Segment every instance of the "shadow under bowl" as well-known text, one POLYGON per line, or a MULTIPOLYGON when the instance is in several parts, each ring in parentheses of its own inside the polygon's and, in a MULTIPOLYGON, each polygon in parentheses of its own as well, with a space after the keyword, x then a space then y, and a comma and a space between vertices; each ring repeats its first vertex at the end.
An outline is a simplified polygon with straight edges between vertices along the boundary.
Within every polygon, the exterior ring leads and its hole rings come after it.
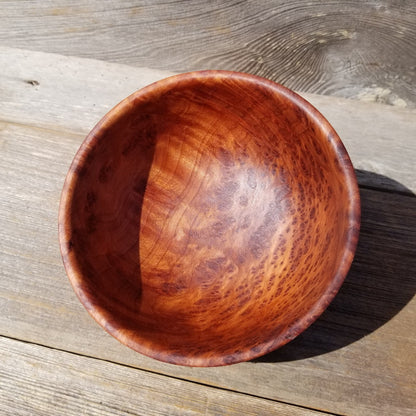
POLYGON ((302 332, 324 311, 339 289, 351 265, 359 234, 360 208, 358 188, 351 162, 337 134, 319 112, 297 94, 275 83, 252 75, 223 71, 202 71, 174 76, 155 83, 129 96, 108 113, 84 140, 69 170, 62 194, 59 216, 59 237, 64 264, 74 290, 89 313, 111 334, 124 344, 145 355, 170 363, 194 366, 216 366, 250 360, 282 346, 302 332))

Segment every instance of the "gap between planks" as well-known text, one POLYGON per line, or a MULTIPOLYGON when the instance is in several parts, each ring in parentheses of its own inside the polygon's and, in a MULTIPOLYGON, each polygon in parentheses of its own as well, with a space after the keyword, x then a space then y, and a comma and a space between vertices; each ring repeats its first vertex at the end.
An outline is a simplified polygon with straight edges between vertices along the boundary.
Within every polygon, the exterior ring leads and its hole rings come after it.
POLYGON ((38 399, 37 408, 42 407, 42 416, 56 410, 56 403, 49 401, 37 392, 39 397, 35 397, 37 387, 55 394, 65 389, 69 402, 60 403, 60 411, 65 410, 68 416, 77 415, 77 407, 82 407, 88 404, 95 404, 98 415, 111 414, 115 410, 130 414, 175 414, 179 415, 188 414, 267 415, 277 411, 281 415, 293 416, 320 415, 338 415, 305 407, 199 383, 94 357, 0 335, 0 355, 4 364, 0 371, 3 375, 0 388, 3 392, 3 405, 0 397, 3 411, 7 408, 6 399, 12 403, 11 413, 20 415, 19 406, 22 405, 32 413, 35 409, 30 409, 38 399), (11 368, 25 370, 11 372, 11 368), (49 376, 59 380, 49 381, 49 376), (37 384, 32 389, 29 384, 37 384), (19 383, 7 383, 11 380, 19 383), (111 390, 116 390, 114 395, 111 390))

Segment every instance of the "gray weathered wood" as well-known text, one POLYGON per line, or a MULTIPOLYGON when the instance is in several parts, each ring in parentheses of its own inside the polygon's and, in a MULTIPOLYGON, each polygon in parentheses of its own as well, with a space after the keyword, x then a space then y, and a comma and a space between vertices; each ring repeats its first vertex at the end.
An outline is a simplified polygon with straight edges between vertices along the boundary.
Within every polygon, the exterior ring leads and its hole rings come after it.
POLYGON ((32 0, 20 1, 3 1, 0 8, 0 43, 9 46, 114 61, 141 67, 145 66, 182 72, 199 69, 229 69, 250 72, 270 78, 300 91, 359 98, 365 100, 386 102, 395 105, 416 106, 416 47, 416 6, 413 0, 338 1, 276 0, 252 1, 220 0, 209 1, 201 0, 148 1, 127 0, 119 4, 109 1, 56 0, 52 3, 32 0))
POLYGON ((79 416, 80 414, 101 416, 126 415, 160 416, 169 415, 251 415, 251 416, 276 414, 290 416, 318 415, 322 413, 281 403, 263 400, 242 394, 204 386, 127 367, 40 346, 0 337, 0 411, 2 415, 18 416, 39 414, 43 416, 52 415, 79 416))
POLYGON ((104 332, 87 314, 73 293, 62 267, 57 240, 57 214, 60 192, 70 160, 83 136, 74 133, 2 122, 0 126, 0 282, 0 334, 124 364, 266 398, 342 414, 412 414, 416 405, 415 355, 416 339, 414 324, 416 317, 416 301, 412 298, 416 289, 416 197, 362 189, 363 227, 355 263, 341 291, 327 312, 303 335, 283 349, 261 360, 222 368, 197 369, 171 366, 142 356, 124 347, 104 332))
MULTIPOLYGON (((88 59, 72 58, 51 54, 25 51, 0 47, 0 120, 26 124, 43 128, 76 132, 85 135, 106 112, 122 99, 136 90, 152 82, 172 74, 170 72, 140 68, 88 59)), ((309 94, 302 95, 322 112, 334 126, 340 135, 357 169, 376 173, 388 177, 391 181, 384 181, 377 175, 360 174, 359 178, 360 184, 402 191, 406 188, 416 192, 416 177, 414 173, 414 161, 416 157, 416 110, 406 110, 378 104, 372 104, 332 97, 309 94)), ((73 158, 71 154, 67 156, 68 162, 73 158)))

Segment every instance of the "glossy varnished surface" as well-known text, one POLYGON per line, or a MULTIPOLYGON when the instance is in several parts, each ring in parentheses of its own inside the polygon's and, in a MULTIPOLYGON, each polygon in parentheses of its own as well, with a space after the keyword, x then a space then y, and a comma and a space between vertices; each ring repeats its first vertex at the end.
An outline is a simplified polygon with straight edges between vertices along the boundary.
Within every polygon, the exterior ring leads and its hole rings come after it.
POLYGON ((103 327, 122 342, 142 353, 164 361, 187 365, 220 365, 251 359, 283 345, 312 323, 333 298, 348 271, 357 242, 359 223, 359 198, 354 174, 348 157, 337 135, 319 113, 297 95, 278 85, 262 79, 242 74, 210 71, 176 76, 152 85, 127 98, 101 121, 86 139, 72 165, 63 190, 60 213, 60 240, 65 267, 75 290, 86 308, 103 327))

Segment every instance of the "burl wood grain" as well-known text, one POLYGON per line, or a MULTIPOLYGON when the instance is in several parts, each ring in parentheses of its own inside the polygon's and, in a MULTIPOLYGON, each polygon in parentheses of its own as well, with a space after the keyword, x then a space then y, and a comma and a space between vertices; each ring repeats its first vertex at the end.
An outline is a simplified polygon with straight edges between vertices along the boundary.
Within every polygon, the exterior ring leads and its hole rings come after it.
POLYGON ((221 71, 203 71, 174 76, 146 87, 121 102, 91 132, 75 157, 63 189, 60 212, 60 242, 65 267, 75 291, 88 311, 106 330, 126 345, 144 354, 170 363, 199 366, 223 365, 251 359, 275 349, 293 339, 319 316, 336 294, 350 267, 358 237, 360 211, 358 189, 350 160, 339 138, 325 119, 303 99, 280 85, 250 75, 221 71))

